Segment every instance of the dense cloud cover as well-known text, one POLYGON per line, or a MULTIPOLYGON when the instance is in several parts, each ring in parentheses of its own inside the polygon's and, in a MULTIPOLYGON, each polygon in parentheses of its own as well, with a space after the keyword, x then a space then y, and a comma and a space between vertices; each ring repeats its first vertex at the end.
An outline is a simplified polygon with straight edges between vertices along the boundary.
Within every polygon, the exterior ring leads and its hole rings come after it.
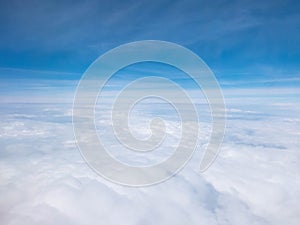
MULTIPOLYGON (((300 225, 300 151, 300 76, 299 72, 300 50, 300 0, 245 1, 231 0, 202 1, 190 0, 127 0, 93 0, 85 1, 55 0, 50 1, 30 0, 0 0, 0 214, 0 225, 112 225, 116 224, 129 225, 216 225, 264 225, 300 225), (200 134, 198 147, 188 165, 176 175, 165 182, 144 188, 125 187, 109 182, 94 172, 82 158, 73 135, 72 116, 72 100, 80 77, 95 58, 116 46, 138 40, 166 40, 185 46, 200 56, 213 70, 224 91, 227 108, 227 129, 220 155, 211 167, 204 173, 199 172, 200 162, 211 131, 209 108, 198 92, 188 91, 198 105, 200 119, 200 134)), ((137 106, 131 119, 131 130, 137 138, 149 137, 147 118, 156 115, 163 116, 167 126, 167 138, 160 148, 146 155, 131 153, 115 142, 110 125, 110 109, 99 103, 95 120, 99 135, 103 135, 103 141, 114 157, 131 165, 150 165, 161 161, 170 156, 180 137, 178 118, 166 106, 147 104, 137 106)), ((177 82, 185 89, 198 89, 192 81, 170 68, 164 71, 162 65, 153 66, 148 62, 145 66, 132 68, 119 73, 104 90, 105 100, 110 98, 123 82, 136 79, 136 73, 142 72, 143 76, 165 76, 177 82)), ((157 83, 159 89, 169 91, 163 88, 157 83)))
MULTIPOLYGON (((254 101, 254 94, 250 99, 248 91, 248 104, 241 98, 232 98, 227 101, 228 112, 227 130, 223 146, 219 156, 213 165, 203 175, 199 171, 199 165, 203 150, 209 136, 209 122, 201 121, 201 134, 199 146, 192 159, 182 171, 164 183, 143 188, 130 188, 111 183, 94 173, 81 157, 73 136, 70 104, 24 104, 13 104, 1 103, 0 153, 0 223, 4 225, 65 224, 75 225, 98 224, 122 224, 126 225, 153 224, 203 224, 207 225, 220 224, 280 224, 298 225, 300 221, 299 201, 300 197, 300 183, 298 173, 300 166, 299 142, 300 132, 299 106, 296 102, 283 100, 279 101, 254 101)), ((169 118, 167 132, 175 137, 176 122, 169 118)), ((138 126, 139 120, 143 122, 141 113, 138 120, 134 121, 134 131, 143 135, 144 125, 138 126)), ((170 147, 174 141, 171 137, 168 143, 170 147)), ((100 127, 106 123, 104 118, 100 127)), ((111 152, 118 154, 115 148, 111 152)), ((156 157, 162 156, 158 152, 156 157)))

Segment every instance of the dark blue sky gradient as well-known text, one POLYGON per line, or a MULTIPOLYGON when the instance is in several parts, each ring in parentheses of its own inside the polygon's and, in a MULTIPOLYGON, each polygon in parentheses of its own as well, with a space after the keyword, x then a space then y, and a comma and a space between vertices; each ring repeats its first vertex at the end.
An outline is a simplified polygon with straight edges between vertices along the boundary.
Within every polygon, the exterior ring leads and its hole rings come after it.
POLYGON ((250 83, 257 80, 261 82, 274 82, 279 81, 284 84, 300 84, 300 2, 295 0, 251 1, 226 1, 222 0, 210 1, 187 0, 115 1, 73 1, 69 0, 57 1, 30 0, 26 1, 16 0, 1 0, 0 5, 0 78, 79 79, 81 75, 90 64, 100 55, 112 48, 128 42, 147 39, 156 39, 174 42, 189 48, 200 56, 210 67, 222 82, 250 83))

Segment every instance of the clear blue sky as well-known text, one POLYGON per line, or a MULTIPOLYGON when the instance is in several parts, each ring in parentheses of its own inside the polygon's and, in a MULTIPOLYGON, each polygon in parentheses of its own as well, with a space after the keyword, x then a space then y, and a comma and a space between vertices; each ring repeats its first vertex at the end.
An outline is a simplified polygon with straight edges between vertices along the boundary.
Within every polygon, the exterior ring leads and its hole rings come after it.
POLYGON ((58 0, 49 1, 37 0, 1 0, 0 5, 0 78, 16 78, 79 79, 81 75, 89 65, 100 55, 112 48, 128 42, 147 39, 156 39, 174 42, 189 48, 203 58, 223 83, 235 81, 245 84, 258 81, 271 83, 275 82, 287 85, 300 85, 300 2, 296 0, 249 1, 221 0, 212 1, 192 0, 127 1, 101 0, 84 1, 58 0))

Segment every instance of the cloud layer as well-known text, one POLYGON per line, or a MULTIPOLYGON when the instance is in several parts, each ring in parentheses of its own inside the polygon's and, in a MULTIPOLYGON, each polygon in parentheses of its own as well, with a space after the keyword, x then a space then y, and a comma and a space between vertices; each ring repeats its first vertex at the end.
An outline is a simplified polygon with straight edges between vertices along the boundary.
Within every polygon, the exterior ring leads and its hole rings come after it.
MULTIPOLYGON (((73 138, 70 109, 72 105, 62 104, 2 104, 5 108, 1 113, 0 148, 0 215, 1 225, 38 224, 131 224, 210 224, 267 224, 278 225, 285 224, 298 225, 300 220, 298 203, 300 198, 300 184, 298 174, 300 162, 299 147, 300 126, 299 105, 293 104, 288 105, 286 101, 254 106, 250 104, 246 106, 236 99, 228 104, 227 132, 221 153, 209 170, 202 174, 199 173, 199 163, 207 140, 210 127, 209 123, 203 121, 199 146, 193 158, 181 172, 166 182, 145 188, 132 188, 120 186, 109 182, 95 174, 86 164, 81 157, 73 138)), ((169 118, 168 132, 176 135, 176 121, 169 118)), ((143 131, 137 129, 139 121, 143 128, 143 120, 135 120, 135 132, 143 131)), ((126 160, 126 152, 113 150, 122 158, 126 160)), ((162 153, 153 154, 153 160, 161 159, 162 153)), ((149 161, 137 159, 141 164, 149 161)), ((172 147, 173 138, 167 144, 172 147)), ((144 119, 142 112, 138 118, 144 119)))

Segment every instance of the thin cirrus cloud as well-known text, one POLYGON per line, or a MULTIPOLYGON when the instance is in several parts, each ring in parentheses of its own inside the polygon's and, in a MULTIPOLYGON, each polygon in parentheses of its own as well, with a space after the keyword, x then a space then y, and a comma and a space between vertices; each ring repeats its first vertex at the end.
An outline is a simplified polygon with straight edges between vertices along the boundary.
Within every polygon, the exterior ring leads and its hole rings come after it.
POLYGON ((298 69, 299 51, 299 33, 297 29, 300 20, 298 13, 299 3, 295 1, 271 1, 216 1, 212 2, 187 0, 183 1, 137 1, 58 1, 44 2, 31 0, 25 5, 18 1, 1 1, 1 36, 0 40, 1 58, 1 67, 22 68, 41 70, 49 70, 82 73, 93 60, 106 51, 121 44, 133 41, 147 39, 160 39, 184 45, 199 54, 210 65, 216 70, 221 72, 216 74, 223 78, 235 78, 223 72, 229 69, 239 73, 241 78, 246 71, 252 73, 254 77, 257 73, 267 77, 274 75, 260 69, 261 66, 267 66, 293 74, 298 69))
POLYGON ((0 4, 0 153, 0 223, 5 225, 32 224, 83 224, 115 224, 136 225, 166 224, 225 225, 256 224, 263 225, 300 224, 299 212, 300 186, 298 173, 300 163, 299 150, 300 131, 299 78, 299 1, 196 1, 192 0, 174 1, 167 0, 151 1, 37 1, 2 0, 0 4), (144 139, 149 133, 147 120, 155 114, 162 115, 166 121, 168 138, 161 149, 145 157, 129 154, 114 141, 112 131, 106 128, 110 126, 110 109, 105 106, 125 84, 142 75, 165 76, 180 84, 191 97, 199 112, 200 133, 198 146, 192 159, 180 173, 163 183, 145 188, 129 188, 110 183, 93 172, 82 158, 77 148, 72 129, 72 103, 77 84, 84 71, 99 55, 120 44, 144 39, 158 39, 175 42, 189 48, 203 58, 215 73, 223 90, 227 108, 227 129, 220 155, 207 172, 199 174, 199 164, 209 137, 211 126, 209 106, 200 90, 191 84, 189 78, 171 68, 164 69, 162 65, 125 68, 109 81, 103 93, 104 101, 97 102, 101 110, 96 112, 96 127, 114 157, 138 165, 157 163, 171 154, 180 137, 178 118, 156 101, 139 105, 131 118, 132 132, 144 139))

